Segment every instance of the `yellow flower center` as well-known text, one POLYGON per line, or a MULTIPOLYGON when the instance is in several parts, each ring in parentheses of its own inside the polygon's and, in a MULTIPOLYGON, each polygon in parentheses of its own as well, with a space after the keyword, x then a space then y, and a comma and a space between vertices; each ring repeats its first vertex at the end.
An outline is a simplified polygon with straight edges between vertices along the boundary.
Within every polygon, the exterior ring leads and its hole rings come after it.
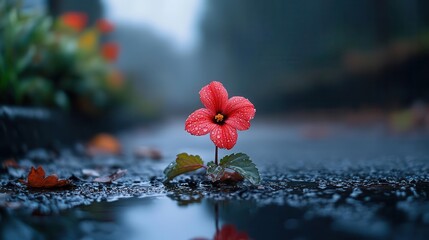
POLYGON ((214 117, 214 118, 217 123, 219 123, 223 122, 224 118, 224 115, 223 115, 219 113, 214 117))

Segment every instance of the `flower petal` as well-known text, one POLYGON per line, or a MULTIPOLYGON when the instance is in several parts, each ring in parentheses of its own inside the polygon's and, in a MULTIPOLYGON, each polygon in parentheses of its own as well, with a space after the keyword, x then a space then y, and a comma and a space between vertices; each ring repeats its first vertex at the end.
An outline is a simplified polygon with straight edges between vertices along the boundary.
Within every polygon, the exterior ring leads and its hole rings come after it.
POLYGON ((228 116, 228 117, 225 123, 239 130, 245 130, 249 129, 250 125, 250 120, 254 118, 256 110, 253 104, 247 99, 243 97, 238 96, 233 98, 229 99, 226 105, 223 113, 228 116))
POLYGON ((211 132, 210 137, 213 142, 217 147, 222 148, 230 149, 233 148, 237 141, 238 136, 237 131, 235 128, 227 124, 222 124, 224 125, 215 125, 215 127, 211 132))
POLYGON ((207 134, 212 131, 212 130, 216 125, 217 124, 213 123, 213 118, 215 113, 209 110, 209 109, 202 108, 195 111, 191 114, 190 114, 185 122, 185 130, 191 134, 194 135, 199 136, 207 134))
POLYGON ((201 101, 207 109, 209 109, 216 113, 222 112, 222 111, 228 100, 228 93, 227 91, 222 84, 222 83, 215 81, 214 81, 209 84, 203 87, 199 92, 201 101))

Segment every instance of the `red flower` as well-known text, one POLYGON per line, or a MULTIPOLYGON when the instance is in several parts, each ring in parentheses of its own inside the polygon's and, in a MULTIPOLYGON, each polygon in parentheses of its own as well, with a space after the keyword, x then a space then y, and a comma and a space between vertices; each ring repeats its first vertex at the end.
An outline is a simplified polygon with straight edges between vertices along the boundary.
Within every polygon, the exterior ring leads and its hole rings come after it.
POLYGON ((98 30, 102 33, 108 33, 113 31, 114 29, 114 25, 108 21, 104 19, 99 19, 96 24, 98 30))
POLYGON ((228 99, 228 93, 221 83, 216 81, 215 80, 201 89, 199 93, 201 101, 205 107, 197 110, 188 117, 185 123, 185 130, 193 135, 200 136, 210 133, 210 138, 217 147, 229 149, 233 148, 237 141, 237 130, 246 130, 250 128, 250 120, 253 119, 256 111, 253 104, 246 98, 238 96, 228 99))
POLYGON ((248 240, 249 238, 249 236, 244 232, 238 232, 234 225, 226 224, 228 225, 224 225, 219 232, 218 231, 214 237, 214 240, 248 240))
POLYGON ((67 12, 60 17, 61 21, 67 26, 75 30, 76 31, 81 31, 85 26, 87 22, 87 16, 85 13, 75 12, 67 12))
POLYGON ((111 62, 115 61, 117 59, 119 52, 119 48, 118 44, 112 42, 110 43, 106 43, 102 46, 101 51, 102 56, 107 60, 111 62))

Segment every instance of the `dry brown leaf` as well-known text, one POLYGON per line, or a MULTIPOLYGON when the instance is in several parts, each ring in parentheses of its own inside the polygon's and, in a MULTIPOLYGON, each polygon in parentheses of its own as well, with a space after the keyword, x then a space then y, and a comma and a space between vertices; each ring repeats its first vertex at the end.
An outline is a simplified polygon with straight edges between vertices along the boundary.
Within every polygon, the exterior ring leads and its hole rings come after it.
POLYGON ((23 181, 21 181, 29 187, 38 188, 49 188, 62 187, 69 186, 70 182, 67 180, 59 180, 57 176, 55 174, 45 177, 45 173, 44 169, 40 166, 36 169, 32 166, 29 174, 27 182, 23 181))
POLYGON ((87 149, 87 150, 90 155, 105 154, 113 154, 115 155, 120 153, 121 151, 121 146, 119 142, 116 138, 111 135, 103 133, 100 133, 91 139, 88 144, 87 149))
POLYGON ((106 183, 110 183, 124 176, 127 172, 127 170, 125 169, 118 169, 117 171, 112 174, 108 176, 104 176, 100 177, 94 179, 94 182, 106 183))

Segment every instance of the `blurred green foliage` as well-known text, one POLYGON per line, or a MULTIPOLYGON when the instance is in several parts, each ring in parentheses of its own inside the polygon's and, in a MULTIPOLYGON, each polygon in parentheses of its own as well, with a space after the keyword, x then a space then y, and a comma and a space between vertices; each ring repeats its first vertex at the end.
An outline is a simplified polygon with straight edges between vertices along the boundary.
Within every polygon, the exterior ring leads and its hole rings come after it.
POLYGON ((56 19, 39 13, 25 12, 15 3, 8 1, 0 0, 0 104, 42 106, 74 110, 91 115, 97 115, 127 101, 129 91, 131 87, 127 85, 119 71, 112 66, 112 62, 118 53, 111 49, 105 54, 101 40, 103 31, 95 26, 79 29, 74 28, 61 18, 56 19))

